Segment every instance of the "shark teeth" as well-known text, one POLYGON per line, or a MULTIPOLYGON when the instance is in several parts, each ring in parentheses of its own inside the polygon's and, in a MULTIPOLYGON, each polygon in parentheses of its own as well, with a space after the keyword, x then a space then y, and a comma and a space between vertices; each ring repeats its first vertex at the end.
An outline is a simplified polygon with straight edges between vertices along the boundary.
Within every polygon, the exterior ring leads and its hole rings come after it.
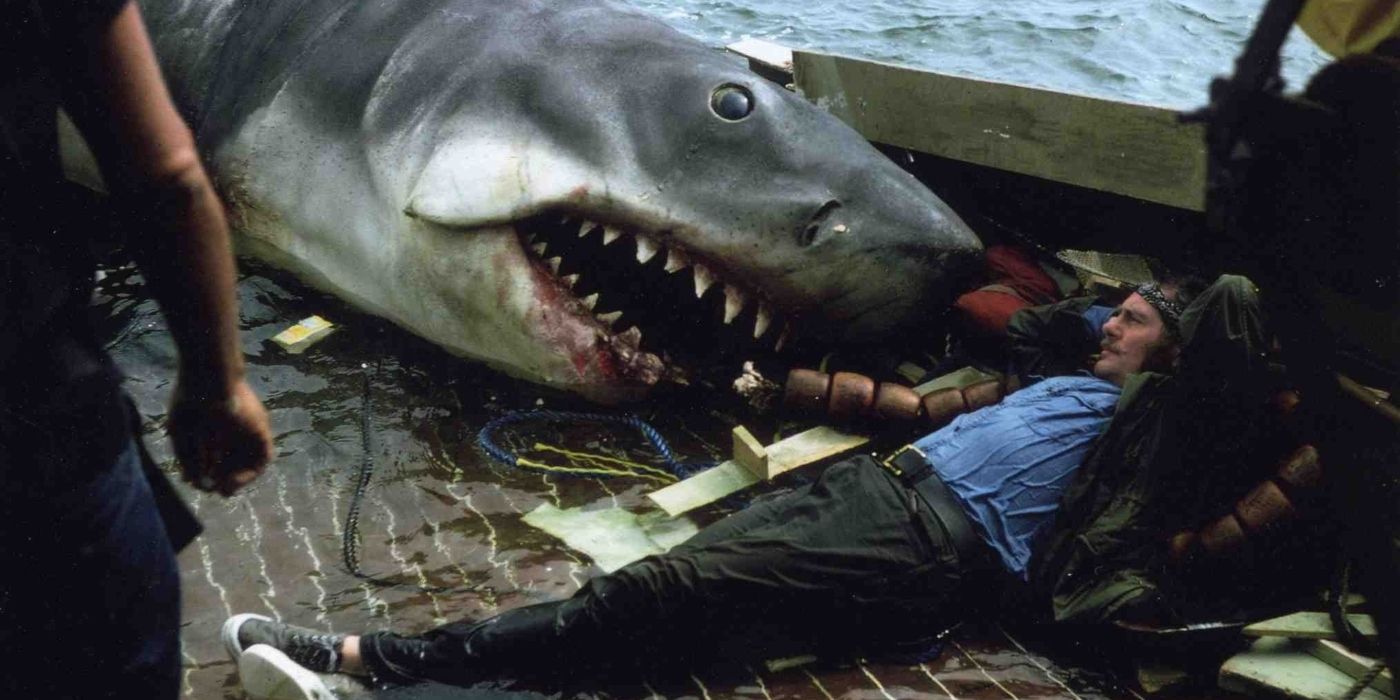
POLYGON ((637 263, 645 263, 651 260, 658 253, 660 249, 657 243, 642 235, 637 235, 636 240, 637 249, 636 256, 637 263))
POLYGON ((656 348, 643 350, 640 344, 643 334, 658 347, 673 340, 683 341, 695 319, 706 318, 710 331, 720 331, 718 321, 731 330, 721 332, 752 350, 759 350, 759 344, 773 352, 782 352, 792 333, 786 318, 765 298, 721 277, 719 272, 694 257, 696 253, 670 241, 671 233, 647 234, 575 216, 556 224, 549 217, 537 228, 517 228, 525 253, 534 263, 553 272, 554 282, 574 300, 573 312, 597 324, 595 332, 623 354, 651 351, 658 362, 672 362, 666 353, 656 348), (679 314, 651 314, 642 307, 669 301, 679 314), (608 247, 623 237, 631 240, 636 249, 608 247), (686 297, 691 285, 696 297, 677 300, 669 296, 678 293, 686 297), (690 279, 675 274, 690 269, 690 279), (634 281, 629 281, 628 274, 638 275, 634 281), (750 335, 755 344, 748 346, 750 335))
POLYGON ((772 321, 771 311, 766 304, 760 303, 758 307, 753 333, 753 338, 758 340, 768 329, 772 321))
POLYGON ((731 324, 734 319, 742 310, 747 300, 743 291, 731 285, 726 284, 724 289, 725 299, 724 324, 731 324))
POLYGON ((685 268, 689 265, 689 260, 685 255, 675 248, 668 248, 667 254, 668 254, 667 260, 664 268, 666 272, 673 273, 685 268))
POLYGON ((716 282, 716 277, 708 268, 701 264, 697 263, 693 266, 696 299, 702 298, 707 290, 716 282))

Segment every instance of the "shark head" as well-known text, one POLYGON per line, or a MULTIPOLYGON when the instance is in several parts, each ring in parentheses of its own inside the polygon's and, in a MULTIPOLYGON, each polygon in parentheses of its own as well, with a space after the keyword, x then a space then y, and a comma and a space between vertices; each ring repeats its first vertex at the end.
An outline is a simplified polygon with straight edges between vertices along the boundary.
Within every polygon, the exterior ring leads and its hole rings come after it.
MULTIPOLYGON (((634 393, 718 355, 772 351, 803 337, 837 341, 878 337, 926 317, 948 301, 959 274, 980 254, 980 242, 942 201, 844 125, 791 92, 751 73, 742 62, 681 36, 648 16, 599 5, 564 3, 564 9, 542 9, 473 46, 472 82, 447 85, 430 100, 437 110, 418 114, 436 125, 418 150, 424 154, 402 209, 420 236, 494 239, 490 270, 475 270, 490 283, 495 312, 514 317, 488 334, 464 327, 455 347, 514 371, 605 400, 634 393), (512 347, 508 357, 491 357, 492 348, 512 347), (506 328, 521 337, 505 343, 506 328)), ((386 96, 382 108, 397 116, 427 96, 386 96)), ((413 135, 427 130, 399 124, 388 132, 413 135)), ((415 149, 400 141, 389 147, 396 153, 415 149)))
POLYGON ((982 250, 979 241, 942 201, 834 117, 747 69, 743 61, 700 44, 645 14, 596 0, 425 0, 413 3, 358 3, 336 0, 267 3, 256 10, 226 0, 146 1, 166 72, 191 114, 242 232, 243 248, 455 352, 521 377, 609 402, 637 396, 666 379, 684 380, 691 368, 808 341, 874 340, 938 312, 982 250))

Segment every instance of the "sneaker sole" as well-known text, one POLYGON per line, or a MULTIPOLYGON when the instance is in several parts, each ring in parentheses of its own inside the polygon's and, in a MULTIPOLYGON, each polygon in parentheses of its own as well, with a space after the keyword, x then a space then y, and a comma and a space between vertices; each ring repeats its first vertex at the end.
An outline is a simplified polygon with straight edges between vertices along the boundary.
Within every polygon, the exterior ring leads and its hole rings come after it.
POLYGON ((242 624, 250 620, 272 621, 268 616, 250 613, 241 613, 233 616, 226 620, 221 627, 220 636, 227 653, 233 661, 238 662, 243 651, 237 638, 238 632, 242 624))
POLYGON ((238 659, 238 672, 244 692, 254 700, 336 700, 336 695, 332 693, 315 673, 298 665, 282 652, 266 644, 255 644, 243 652, 238 659))

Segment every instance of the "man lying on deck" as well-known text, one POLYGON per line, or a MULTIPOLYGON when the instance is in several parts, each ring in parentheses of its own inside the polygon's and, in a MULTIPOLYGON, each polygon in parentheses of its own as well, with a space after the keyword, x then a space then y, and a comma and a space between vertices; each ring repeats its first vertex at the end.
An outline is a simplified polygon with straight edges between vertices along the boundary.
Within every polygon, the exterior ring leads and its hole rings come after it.
POLYGON ((1243 437, 1205 440, 1212 426, 1236 427, 1260 401, 1254 382, 1264 367, 1263 340, 1255 288, 1244 278, 1224 276, 1204 290, 1186 281, 1142 286, 1113 311, 1077 299, 1025 311, 1013 321, 1014 355, 1025 374, 1061 373, 1032 383, 998 404, 961 417, 880 463, 863 455, 835 463, 810 485, 753 505, 710 526, 680 546, 592 580, 569 599, 512 609, 485 620, 458 622, 413 637, 383 632, 360 635, 326 635, 247 613, 225 622, 223 640, 240 664, 261 667, 249 677, 294 684, 308 697, 328 697, 320 673, 353 674, 377 683, 435 682, 464 685, 492 679, 630 672, 644 667, 685 667, 721 660, 751 661, 803 654, 870 654, 925 651, 989 584, 1006 578, 1029 588, 1057 620, 1092 621, 1173 614, 1174 603, 1152 575, 1163 541, 1157 524, 1167 508, 1176 514, 1185 502, 1175 476, 1203 464, 1220 465, 1220 453, 1243 437), (1085 339, 1100 335, 1100 353, 1086 372, 1085 339))

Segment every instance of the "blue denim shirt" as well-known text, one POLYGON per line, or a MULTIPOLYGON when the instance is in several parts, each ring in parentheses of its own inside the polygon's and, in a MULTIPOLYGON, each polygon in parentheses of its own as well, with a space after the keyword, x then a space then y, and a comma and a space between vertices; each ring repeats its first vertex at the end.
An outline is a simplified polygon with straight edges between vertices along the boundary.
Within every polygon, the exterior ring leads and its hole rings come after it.
POLYGON ((1121 391, 1117 385, 1096 377, 1085 375, 1048 378, 1012 394, 998 404, 957 417, 951 424, 913 443, 930 459, 934 469, 961 503, 979 534, 999 555, 1008 570, 1025 581, 1032 547, 1037 537, 1051 525, 1063 491, 1082 462, 1092 442, 1105 430, 1112 416, 1121 391))

